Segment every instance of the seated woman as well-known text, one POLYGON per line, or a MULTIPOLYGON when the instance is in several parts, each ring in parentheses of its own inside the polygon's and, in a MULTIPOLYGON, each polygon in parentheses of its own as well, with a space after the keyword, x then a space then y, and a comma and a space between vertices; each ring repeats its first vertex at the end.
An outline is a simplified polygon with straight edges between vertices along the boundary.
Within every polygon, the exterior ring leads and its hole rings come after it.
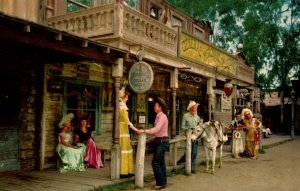
POLYGON ((84 159, 86 167, 93 167, 97 169, 103 167, 103 164, 101 158, 101 152, 97 147, 94 141, 94 139, 92 135, 92 129, 88 127, 88 120, 87 116, 84 116, 79 119, 79 123, 80 127, 75 130, 74 142, 77 143, 83 143, 86 147, 84 159))
POLYGON ((74 117, 74 114, 70 113, 63 117, 63 118, 59 124, 59 126, 61 130, 58 137, 59 143, 56 150, 60 159, 62 164, 59 168, 59 172, 80 171, 84 171, 84 157, 85 147, 82 143, 77 146, 72 145, 72 135, 70 134, 71 126, 71 121, 74 117))

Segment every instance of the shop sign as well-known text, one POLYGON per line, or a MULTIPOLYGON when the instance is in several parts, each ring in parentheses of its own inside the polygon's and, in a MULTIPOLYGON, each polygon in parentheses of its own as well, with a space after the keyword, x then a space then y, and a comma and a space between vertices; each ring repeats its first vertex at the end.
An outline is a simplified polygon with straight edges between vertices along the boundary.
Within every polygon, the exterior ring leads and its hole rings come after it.
POLYGON ((84 79, 89 79, 89 66, 84 64, 78 64, 77 67, 77 78, 84 79))
POLYGON ((150 65, 145 62, 141 61, 139 61, 132 66, 129 72, 129 78, 128 76, 130 88, 131 87, 136 93, 141 93, 145 92, 150 89, 153 83, 154 76, 153 71, 150 65))
POLYGON ((179 55, 180 57, 200 64, 207 65, 212 66, 210 67, 222 68, 222 70, 229 73, 233 75, 236 75, 237 65, 237 61, 238 61, 236 57, 213 45, 195 37, 194 36, 182 31, 180 34, 179 51, 179 55))

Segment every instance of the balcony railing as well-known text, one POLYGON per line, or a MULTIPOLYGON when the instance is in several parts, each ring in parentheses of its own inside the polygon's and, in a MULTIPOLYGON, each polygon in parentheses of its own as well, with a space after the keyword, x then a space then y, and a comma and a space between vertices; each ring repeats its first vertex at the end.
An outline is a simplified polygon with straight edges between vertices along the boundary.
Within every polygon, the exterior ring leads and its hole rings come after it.
POLYGON ((176 30, 170 28, 162 23, 126 6, 112 3, 112 4, 103 5, 93 8, 54 17, 48 19, 48 25, 58 29, 72 33, 81 36, 94 39, 94 40, 99 41, 111 38, 122 38, 130 42, 130 44, 141 44, 146 47, 150 47, 163 52, 177 56, 177 38, 178 34, 176 30))
POLYGON ((113 3, 108 5, 105 5, 97 7, 76 12, 66 14, 54 17, 48 19, 48 25, 52 27, 78 35, 85 37, 89 37, 113 34, 113 25, 114 11, 114 7, 113 3))

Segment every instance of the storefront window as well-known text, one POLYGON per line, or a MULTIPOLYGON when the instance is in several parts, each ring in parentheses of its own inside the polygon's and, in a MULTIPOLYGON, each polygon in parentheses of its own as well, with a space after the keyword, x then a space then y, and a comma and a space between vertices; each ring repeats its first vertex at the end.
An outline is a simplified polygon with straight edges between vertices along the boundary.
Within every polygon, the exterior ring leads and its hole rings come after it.
POLYGON ((67 12, 72 12, 77 11, 88 8, 92 6, 92 0, 67 0, 67 12))
POLYGON ((97 106, 99 105, 98 100, 98 96, 99 88, 94 86, 81 85, 73 84, 67 84, 66 101, 66 113, 74 113, 75 117, 74 121, 75 127, 75 128, 79 126, 78 121, 81 116, 88 116, 89 122, 90 127, 95 131, 98 127, 97 118, 98 110, 99 110, 97 106))
POLYGON ((220 112, 221 112, 221 108, 222 96, 221 94, 216 94, 215 110, 215 111, 220 112))

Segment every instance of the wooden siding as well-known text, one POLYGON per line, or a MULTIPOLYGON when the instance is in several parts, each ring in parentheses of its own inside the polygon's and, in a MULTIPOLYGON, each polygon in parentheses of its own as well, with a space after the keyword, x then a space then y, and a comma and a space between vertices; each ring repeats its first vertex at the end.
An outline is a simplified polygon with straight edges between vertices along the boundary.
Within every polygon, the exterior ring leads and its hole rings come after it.
POLYGON ((39 0, 0 0, 0 11, 4 12, 4 13, 18 17, 24 19, 36 22, 40 21, 39 20, 39 0))
MULTIPOLYGON (((63 92, 59 93, 49 93, 47 90, 47 80, 54 78, 68 79, 68 81, 72 80, 78 80, 77 75, 76 67, 77 63, 65 63, 62 70, 61 74, 49 74, 48 69, 50 65, 46 65, 45 74, 45 82, 44 96, 43 119, 43 129, 42 127, 43 134, 41 146, 41 169, 46 168, 52 167, 56 165, 56 147, 58 143, 58 135, 59 131, 58 124, 61 119, 63 111, 63 92)), ((97 114, 100 116, 99 121, 99 134, 95 133, 94 136, 98 147, 106 150, 110 150, 112 141, 112 137, 113 115, 112 111, 106 112, 101 112, 97 114)), ((81 64, 85 64, 89 66, 89 80, 82 80, 85 84, 87 81, 94 82, 112 82, 111 73, 111 68, 103 64, 99 64, 87 62, 80 62, 81 64)), ((98 99, 100 100, 99 104, 102 104, 102 99, 98 99)))

